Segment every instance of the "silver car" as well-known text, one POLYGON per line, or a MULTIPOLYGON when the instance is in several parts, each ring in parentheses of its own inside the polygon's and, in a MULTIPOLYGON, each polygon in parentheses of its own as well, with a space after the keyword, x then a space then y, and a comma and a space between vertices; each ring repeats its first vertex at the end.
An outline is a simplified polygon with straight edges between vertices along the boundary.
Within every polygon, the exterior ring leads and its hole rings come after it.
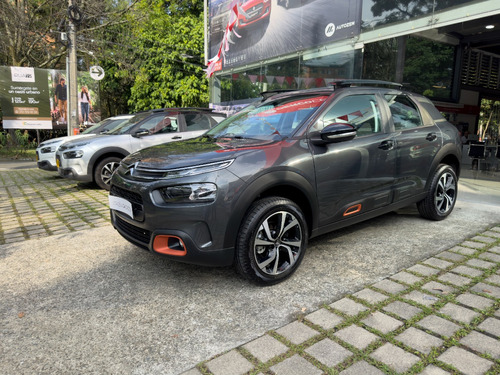
POLYGON ((105 134, 89 138, 72 140, 61 145, 56 153, 56 159, 59 175, 63 177, 83 182, 94 182, 103 189, 109 190, 109 185, 112 174, 124 157, 143 148, 169 142, 193 138, 200 135, 224 119, 225 115, 213 112, 209 109, 193 108, 166 108, 168 109, 152 110, 138 113, 118 128, 105 134))
POLYGON ((65 142, 76 139, 81 139, 85 137, 92 136, 110 131, 114 129, 134 116, 132 115, 121 115, 108 118, 94 125, 78 135, 60 137, 48 140, 40 143, 36 150, 36 159, 38 168, 49 171, 57 171, 56 158, 56 151, 59 146, 65 142))

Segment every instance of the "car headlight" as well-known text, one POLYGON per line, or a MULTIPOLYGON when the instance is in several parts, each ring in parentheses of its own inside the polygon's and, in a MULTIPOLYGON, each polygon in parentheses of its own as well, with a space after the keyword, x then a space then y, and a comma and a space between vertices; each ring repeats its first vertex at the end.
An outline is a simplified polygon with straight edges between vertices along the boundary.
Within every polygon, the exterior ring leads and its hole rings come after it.
POLYGON ((40 149, 40 151, 42 154, 55 152, 56 150, 56 146, 47 146, 49 147, 44 147, 40 149))
POLYGON ((212 183, 194 183, 192 184, 187 184, 167 187, 160 189, 160 193, 163 199, 166 203, 202 203, 213 202, 216 200, 217 190, 217 186, 212 183))
POLYGON ((70 151, 63 153, 63 157, 66 159, 71 159, 80 158, 82 157, 84 153, 83 150, 77 150, 73 151, 70 151))

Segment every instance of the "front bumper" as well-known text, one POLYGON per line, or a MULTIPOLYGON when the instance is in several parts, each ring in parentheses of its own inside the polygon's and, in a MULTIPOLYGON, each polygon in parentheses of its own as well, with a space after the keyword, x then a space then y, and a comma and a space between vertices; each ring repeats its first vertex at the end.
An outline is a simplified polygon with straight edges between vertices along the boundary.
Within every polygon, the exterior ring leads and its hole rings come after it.
POLYGON ((93 182, 93 176, 88 174, 82 159, 67 159, 63 160, 60 154, 56 154, 56 163, 58 167, 57 169, 60 176, 65 178, 82 182, 93 182))

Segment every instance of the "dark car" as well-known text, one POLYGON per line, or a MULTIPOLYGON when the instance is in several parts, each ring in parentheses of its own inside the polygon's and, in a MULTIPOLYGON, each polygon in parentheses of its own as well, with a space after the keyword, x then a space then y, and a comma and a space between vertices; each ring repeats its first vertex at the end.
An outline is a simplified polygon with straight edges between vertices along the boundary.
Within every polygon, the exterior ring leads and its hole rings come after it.
POLYGON ((452 211, 456 201, 461 155, 461 143, 457 129, 446 121, 428 98, 402 90, 399 85, 374 81, 336 81, 334 87, 309 90, 267 94, 268 98, 247 108, 225 120, 202 136, 195 139, 148 148, 130 155, 122 161, 111 181, 110 202, 112 223, 121 235, 138 246, 183 262, 206 265, 234 265, 242 275, 257 282, 271 284, 285 279, 295 271, 303 259, 308 239, 416 203, 422 217, 434 220, 445 219, 452 211))

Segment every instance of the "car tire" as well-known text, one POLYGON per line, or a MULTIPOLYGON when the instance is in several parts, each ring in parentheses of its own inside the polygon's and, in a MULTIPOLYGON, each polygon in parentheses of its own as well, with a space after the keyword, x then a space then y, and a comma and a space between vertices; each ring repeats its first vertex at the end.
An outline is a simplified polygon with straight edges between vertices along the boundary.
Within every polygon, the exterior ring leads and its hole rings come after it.
POLYGON ((99 162, 96 167, 94 171, 94 180, 97 185, 101 188, 110 191, 110 183, 111 177, 114 171, 118 168, 119 164, 122 159, 118 157, 107 157, 99 162))
POLYGON ((287 199, 278 197, 269 197, 257 201, 251 206, 241 224, 237 239, 236 250, 236 258, 235 262, 237 271, 243 276, 259 284, 271 285, 282 281, 291 276, 299 266, 304 256, 307 246, 308 231, 304 216, 300 208, 293 202, 287 199))
POLYGON ((440 164, 432 177, 426 197, 421 201, 417 203, 418 210, 421 216, 425 218, 438 221, 446 218, 452 211, 455 205, 457 197, 458 181, 456 174, 453 168, 448 165, 440 164))

